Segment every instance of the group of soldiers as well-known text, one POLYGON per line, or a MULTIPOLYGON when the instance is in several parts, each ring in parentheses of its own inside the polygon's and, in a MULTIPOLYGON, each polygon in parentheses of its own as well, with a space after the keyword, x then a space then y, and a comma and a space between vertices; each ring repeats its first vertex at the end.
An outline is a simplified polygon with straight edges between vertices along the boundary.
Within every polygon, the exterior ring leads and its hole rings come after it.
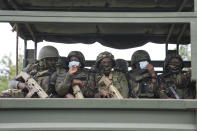
MULTIPOLYGON (((120 99, 125 98, 151 98, 174 99, 190 99, 195 98, 195 81, 192 81, 191 76, 191 71, 183 72, 183 61, 181 57, 177 54, 169 54, 166 58, 164 62, 163 74, 157 75, 152 64, 151 59, 148 53, 144 50, 139 50, 134 53, 131 58, 131 65, 132 69, 129 71, 128 69, 129 65, 127 61, 120 59, 115 60, 113 55, 109 52, 106 51, 101 53, 97 56, 95 64, 89 69, 85 68, 85 58, 83 54, 79 51, 73 51, 69 53, 65 60, 60 57, 57 49, 51 46, 45 46, 40 50, 38 60, 34 63, 29 65, 21 71, 23 71, 30 75, 40 86, 46 93, 48 98, 116 98, 120 99)), ((10 88, 9 92, 5 92, 1 94, 1 97, 26 97, 29 91, 28 85, 25 80, 18 79, 17 77, 12 79, 9 83, 10 88)), ((30 97, 40 97, 36 92, 30 97)))

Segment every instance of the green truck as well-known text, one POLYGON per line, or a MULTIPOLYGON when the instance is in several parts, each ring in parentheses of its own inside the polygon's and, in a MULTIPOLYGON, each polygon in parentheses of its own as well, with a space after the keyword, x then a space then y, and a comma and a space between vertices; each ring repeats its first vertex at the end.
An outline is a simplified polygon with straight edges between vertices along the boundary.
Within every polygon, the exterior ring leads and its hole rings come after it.
MULTIPOLYGON (((37 46, 40 42, 45 41, 65 43, 79 43, 90 44, 98 42, 105 46, 120 49, 135 48, 143 45, 148 42, 152 42, 160 44, 166 43, 166 54, 168 51, 168 44, 177 44, 177 53, 179 50, 179 45, 184 45, 191 44, 191 50, 192 60, 184 63, 186 67, 192 67, 192 79, 197 80, 197 24, 197 0, 77 0, 0 0, 0 22, 9 22, 17 32, 17 33, 24 41, 25 52, 24 53, 24 66, 36 59, 37 46), (27 49, 28 40, 33 40, 35 44, 35 49, 31 50, 27 49)), ((121 131, 125 130, 130 131, 197 131, 197 99, 181 99, 177 100, 157 99, 125 99, 121 100, 113 99, 72 99, 54 98, 46 99, 34 98, 30 99, 14 98, 2 98, 0 101, 0 130, 5 131, 19 131, 52 130, 56 131, 65 130, 75 131, 73 130, 110 131, 121 131)), ((153 61, 155 67, 162 67, 163 61, 153 61)), ((91 66, 94 61, 86 61, 86 66, 91 66)))

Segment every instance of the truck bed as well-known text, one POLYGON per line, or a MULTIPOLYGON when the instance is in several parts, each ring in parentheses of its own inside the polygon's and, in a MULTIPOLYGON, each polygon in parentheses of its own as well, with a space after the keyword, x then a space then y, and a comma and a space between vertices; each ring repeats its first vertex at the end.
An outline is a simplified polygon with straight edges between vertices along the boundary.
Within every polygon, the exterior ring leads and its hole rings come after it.
POLYGON ((79 131, 83 130, 94 131, 124 131, 183 131, 197 131, 197 100, 175 100, 153 99, 126 99, 122 100, 110 99, 60 99, 62 98, 54 99, 41 99, 37 98, 33 99, 11 98, 0 99, 0 130, 7 131, 27 131, 38 130, 42 131, 47 130, 52 130, 56 131, 65 130, 79 131))

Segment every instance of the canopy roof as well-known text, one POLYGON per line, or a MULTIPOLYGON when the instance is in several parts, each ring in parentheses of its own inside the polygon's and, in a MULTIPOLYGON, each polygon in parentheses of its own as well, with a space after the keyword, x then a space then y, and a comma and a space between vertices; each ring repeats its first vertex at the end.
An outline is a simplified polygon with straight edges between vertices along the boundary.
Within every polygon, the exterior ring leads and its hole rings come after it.
MULTIPOLYGON (((17 8, 23 10, 35 10, 56 11, 82 11, 80 12, 89 11, 96 11, 100 12, 113 11, 119 12, 123 11, 130 12, 174 12, 178 11, 184 0, 0 0, 0 5, 1 9, 7 9, 14 10, 17 8)), ((188 2, 185 2, 183 9, 180 11, 187 12, 193 11, 194 4, 194 0, 185 0, 188 2)))
MULTIPOLYGON (((167 40, 172 24, 161 24, 149 23, 145 24, 139 23, 132 24, 126 23, 64 23, 27 23, 19 23, 19 34, 23 39, 36 41, 39 42, 44 40, 54 42, 67 43, 65 44, 74 43, 78 43, 91 44, 95 42, 98 42, 106 46, 121 49, 126 48, 130 48, 144 45, 148 42, 161 43, 165 43, 165 42, 177 44, 190 44, 190 28, 189 24, 175 24, 171 34, 168 41, 167 40), (35 38, 31 37, 33 33, 35 38)), ((37 11, 58 11, 81 12, 178 12, 176 11, 192 12, 194 7, 194 0, 0 0, 0 10, 14 10, 37 11)), ((12 27, 15 23, 11 23, 12 27)))

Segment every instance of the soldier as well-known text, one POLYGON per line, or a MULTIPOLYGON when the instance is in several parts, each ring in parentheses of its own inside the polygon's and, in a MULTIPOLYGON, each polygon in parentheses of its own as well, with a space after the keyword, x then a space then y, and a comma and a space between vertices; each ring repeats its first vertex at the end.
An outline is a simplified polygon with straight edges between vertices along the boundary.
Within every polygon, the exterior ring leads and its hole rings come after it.
POLYGON ((52 94, 52 96, 49 97, 54 97, 54 98, 58 97, 62 97, 60 96, 56 93, 55 88, 56 86, 63 81, 65 77, 68 70, 67 64, 68 64, 67 58, 65 57, 60 57, 57 62, 56 66, 56 70, 52 75, 50 81, 50 87, 55 87, 53 88, 51 89, 54 89, 54 94, 52 94))
POLYGON ((195 82, 192 82, 191 79, 191 72, 189 71, 184 73, 182 70, 184 66, 183 65, 183 61, 180 55, 179 55, 175 53, 170 53, 166 58, 164 64, 164 74, 163 74, 159 77, 160 79, 160 87, 159 94, 161 98, 165 98, 167 99, 171 98, 172 99, 179 99, 194 98, 194 96, 192 96, 192 88, 194 91, 195 87, 195 82))
MULTIPOLYGON (((54 93, 54 87, 50 87, 49 81, 52 74, 55 72, 56 68, 56 66, 55 68, 59 55, 58 50, 52 46, 45 46, 40 50, 38 58, 38 61, 34 63, 29 65, 25 68, 22 71, 26 72, 32 76, 44 90, 48 95, 52 95, 50 94, 54 93)), ((17 89, 22 90, 26 95, 27 89, 28 88, 26 84, 22 81, 16 80, 15 78, 11 80, 10 79, 9 85, 11 89, 17 89)))
MULTIPOLYGON (((126 77, 127 81, 128 81, 129 81, 129 73, 128 69, 129 65, 127 61, 123 59, 118 59, 115 61, 116 65, 114 69, 116 71, 118 71, 124 73, 126 77)), ((138 98, 138 97, 133 91, 129 90, 129 92, 130 96, 128 97, 133 98, 138 98)), ((130 87, 129 83, 130 84, 129 82, 128 83, 128 87, 130 87)))
POLYGON ((121 72, 116 71, 112 71, 113 67, 114 69, 115 63, 114 56, 110 53, 106 51, 101 53, 97 56, 95 67, 96 66, 97 73, 95 74, 96 86, 96 93, 95 97, 111 98, 115 97, 113 91, 112 93, 106 85, 106 84, 98 82, 101 80, 102 76, 104 76, 108 78, 114 87, 118 89, 119 93, 121 94, 123 98, 128 98, 128 83, 125 74, 121 72))
POLYGON ((139 98, 155 98, 157 95, 157 86, 156 73, 155 73, 153 65, 151 64, 151 60, 149 55, 146 51, 142 50, 139 50, 133 53, 131 60, 132 71, 130 71, 129 76, 129 80, 130 88, 129 86, 130 92, 130 97, 133 97, 133 94, 131 93, 135 93, 139 98))
MULTIPOLYGON (((91 73, 89 69, 84 68, 85 64, 85 58, 83 54, 81 52, 77 51, 73 51, 69 53, 67 58, 69 62, 68 66, 69 70, 66 74, 62 81, 58 82, 56 82, 56 91, 60 97, 65 97, 63 96, 70 98, 81 98, 84 97, 89 98, 94 97, 94 81, 91 73), (76 92, 74 86, 75 88, 75 85, 79 86, 79 92, 76 92), (81 95, 78 97, 78 94, 76 93, 80 93, 81 91, 81 95)), ((60 79, 62 79, 61 77, 60 79)))

